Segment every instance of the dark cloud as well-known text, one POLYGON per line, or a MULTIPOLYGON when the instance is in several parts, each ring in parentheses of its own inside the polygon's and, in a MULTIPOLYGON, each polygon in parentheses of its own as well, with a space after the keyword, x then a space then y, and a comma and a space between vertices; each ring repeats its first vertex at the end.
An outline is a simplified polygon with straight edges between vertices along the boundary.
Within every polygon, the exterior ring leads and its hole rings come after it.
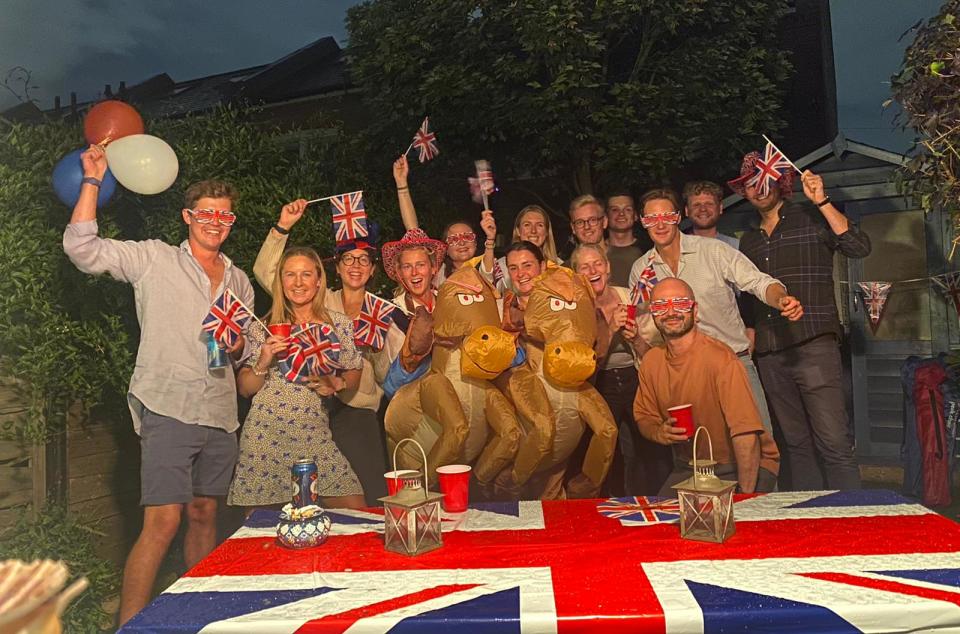
MULTIPOLYGON (((19 65, 29 69, 38 88, 34 93, 43 108, 51 105, 54 95, 68 96, 71 91, 77 92, 81 100, 95 98, 108 82, 115 88, 121 79, 131 85, 160 72, 168 72, 176 81, 270 62, 323 36, 331 35, 345 43, 344 12, 357 0, 291 0, 280 2, 177 0, 173 2, 122 2, 118 0, 5 0, 0 29, 0 72, 19 65)), ((16 102, 11 96, 0 90, 0 110, 16 102)))

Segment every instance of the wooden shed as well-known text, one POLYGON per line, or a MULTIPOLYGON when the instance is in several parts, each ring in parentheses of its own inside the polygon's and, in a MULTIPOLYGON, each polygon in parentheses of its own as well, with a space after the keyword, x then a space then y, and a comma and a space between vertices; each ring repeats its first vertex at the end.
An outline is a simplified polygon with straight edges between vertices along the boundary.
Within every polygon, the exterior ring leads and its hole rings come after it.
MULTIPOLYGON (((848 336, 844 346, 844 362, 850 373, 849 395, 858 456, 864 463, 890 463, 897 458, 903 437, 903 399, 899 373, 903 362, 910 355, 928 357, 947 350, 958 341, 958 320, 953 308, 928 278, 951 268, 946 260, 951 237, 948 215, 940 211, 926 214, 898 192, 893 180, 895 169, 906 160, 902 155, 852 141, 840 134, 831 142, 794 161, 801 170, 809 169, 823 177, 827 193, 849 218, 872 238, 872 254, 859 261, 837 256, 835 270, 838 306, 848 336), (876 333, 871 330, 856 283, 862 281, 894 282, 883 316, 876 333)), ((743 198, 735 194, 723 200, 725 212, 721 220, 721 231, 734 235, 748 229, 758 215, 743 198)), ((794 196, 803 197, 798 178, 794 196)), ((790 155, 789 141, 780 148, 790 155)))

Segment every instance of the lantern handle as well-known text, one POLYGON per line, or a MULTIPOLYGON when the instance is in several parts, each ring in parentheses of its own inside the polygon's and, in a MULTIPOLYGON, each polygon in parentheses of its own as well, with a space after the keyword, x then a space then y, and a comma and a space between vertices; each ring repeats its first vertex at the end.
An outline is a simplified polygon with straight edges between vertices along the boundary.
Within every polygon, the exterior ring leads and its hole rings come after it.
POLYGON ((402 444, 406 442, 411 442, 417 446, 423 458, 424 470, 424 483, 425 497, 429 497, 429 483, 427 458, 423 448, 417 441, 412 438, 403 438, 397 444, 393 452, 393 469, 395 474, 397 470, 397 452, 402 444))
POLYGON ((714 459, 713 457, 712 440, 708 431, 702 426, 699 425, 694 435, 692 451, 693 455, 693 463, 694 477, 698 473, 697 456, 697 442, 700 431, 705 431, 709 449, 709 459, 712 463, 714 459))

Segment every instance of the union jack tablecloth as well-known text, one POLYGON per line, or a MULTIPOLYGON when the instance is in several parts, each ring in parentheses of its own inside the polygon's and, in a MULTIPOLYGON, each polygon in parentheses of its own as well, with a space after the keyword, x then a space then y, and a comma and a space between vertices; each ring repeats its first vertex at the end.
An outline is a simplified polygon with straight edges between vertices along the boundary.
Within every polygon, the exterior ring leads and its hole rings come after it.
POLYGON ((779 493, 738 497, 736 534, 723 545, 681 540, 674 510, 641 498, 608 500, 476 504, 461 518, 445 520, 443 548, 414 558, 384 551, 382 510, 330 512, 334 525, 325 545, 299 552, 275 544, 276 513, 256 512, 243 527, 127 624, 121 632, 287 633, 300 632, 786 632, 879 632, 953 630, 960 628, 960 525, 887 491, 779 493))

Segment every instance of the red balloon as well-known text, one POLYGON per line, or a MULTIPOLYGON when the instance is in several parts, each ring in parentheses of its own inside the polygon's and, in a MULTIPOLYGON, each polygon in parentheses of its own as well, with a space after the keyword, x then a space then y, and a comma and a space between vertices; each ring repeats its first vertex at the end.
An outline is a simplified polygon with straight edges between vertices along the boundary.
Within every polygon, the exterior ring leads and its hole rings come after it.
POLYGON ((87 141, 92 144, 100 144, 106 140, 113 141, 126 136, 144 133, 144 123, 138 112, 131 106, 121 101, 113 100, 107 100, 99 103, 89 110, 84 120, 84 134, 87 141))

